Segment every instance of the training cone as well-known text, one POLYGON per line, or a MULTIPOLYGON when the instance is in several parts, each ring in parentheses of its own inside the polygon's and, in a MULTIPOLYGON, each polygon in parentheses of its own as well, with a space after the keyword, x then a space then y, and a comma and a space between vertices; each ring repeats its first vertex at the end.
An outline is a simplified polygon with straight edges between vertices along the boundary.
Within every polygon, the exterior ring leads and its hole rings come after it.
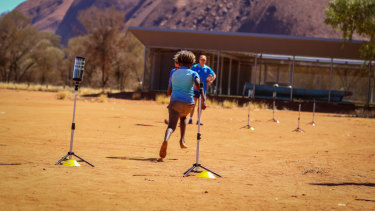
POLYGON ((211 172, 205 171, 203 171, 197 175, 197 177, 212 178, 216 178, 211 172))
POLYGON ((247 129, 254 131, 255 129, 255 128, 248 125, 247 127, 246 125, 247 129))
POLYGON ((70 166, 77 166, 77 167, 81 165, 75 160, 69 159, 71 160, 66 161, 63 165, 70 166))

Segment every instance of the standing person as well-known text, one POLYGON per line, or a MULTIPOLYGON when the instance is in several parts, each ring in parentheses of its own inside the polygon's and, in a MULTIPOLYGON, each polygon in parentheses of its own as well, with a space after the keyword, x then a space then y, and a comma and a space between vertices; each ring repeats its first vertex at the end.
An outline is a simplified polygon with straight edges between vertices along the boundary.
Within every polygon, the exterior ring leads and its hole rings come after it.
MULTIPOLYGON (((187 148, 184 140, 186 125, 186 117, 190 112, 194 106, 195 103, 193 95, 194 95, 194 85, 200 87, 200 81, 198 73, 190 69, 195 61, 195 57, 192 52, 183 50, 177 53, 177 60, 179 64, 179 69, 174 72, 171 78, 172 91, 171 96, 170 103, 168 107, 169 113, 169 121, 168 126, 166 130, 164 140, 160 149, 160 157, 159 161, 161 161, 166 157, 167 151, 168 141, 171 135, 175 131, 177 124, 178 120, 180 119, 180 131, 181 135, 180 140, 180 148, 187 148)), ((204 101, 205 103, 204 95, 202 94, 202 108, 203 110, 205 107, 204 101)), ((200 90, 203 93, 203 84, 200 90)))
MULTIPOLYGON (((195 71, 199 74, 201 82, 202 84, 203 82, 204 95, 206 95, 206 91, 207 85, 209 85, 213 83, 216 78, 216 74, 214 72, 210 67, 206 65, 207 58, 205 55, 201 55, 199 59, 199 63, 192 66, 194 67, 190 68, 195 71)), ((194 103, 194 107, 192 110, 190 114, 189 124, 192 124, 192 118, 194 113, 195 105, 194 103)), ((197 101, 197 97, 195 95, 194 98, 195 102, 197 101)), ((198 89, 193 92, 198 93, 198 89)), ((203 125, 202 121, 200 124, 203 125)), ((198 125, 198 120, 197 123, 198 125)))

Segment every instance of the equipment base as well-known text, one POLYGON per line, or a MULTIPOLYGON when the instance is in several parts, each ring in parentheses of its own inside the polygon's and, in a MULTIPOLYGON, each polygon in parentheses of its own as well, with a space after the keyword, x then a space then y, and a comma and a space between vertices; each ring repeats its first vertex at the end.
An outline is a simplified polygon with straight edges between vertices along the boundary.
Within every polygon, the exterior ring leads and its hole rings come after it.
POLYGON ((68 152, 65 156, 60 159, 55 165, 58 165, 59 164, 69 156, 71 155, 76 157, 80 159, 93 167, 95 167, 95 166, 86 160, 77 155, 73 152, 68 152))
POLYGON ((219 177, 223 177, 217 173, 216 173, 205 167, 200 164, 195 163, 190 169, 185 172, 183 177, 185 177, 191 172, 196 172, 196 173, 200 171, 194 170, 199 167, 200 167, 206 170, 207 171, 208 171, 219 177))

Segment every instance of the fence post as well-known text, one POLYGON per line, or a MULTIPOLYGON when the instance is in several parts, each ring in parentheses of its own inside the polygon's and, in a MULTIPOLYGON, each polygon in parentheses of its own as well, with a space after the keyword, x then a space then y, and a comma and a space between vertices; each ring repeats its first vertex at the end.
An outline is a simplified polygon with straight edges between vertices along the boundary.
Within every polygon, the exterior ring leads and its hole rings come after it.
POLYGON ((291 85, 290 90, 291 88, 290 93, 290 101, 294 100, 293 99, 293 93, 294 83, 294 79, 295 63, 295 56, 293 56, 292 66, 291 81, 291 85))
POLYGON ((333 66, 333 58, 331 58, 331 64, 330 71, 329 86, 328 101, 328 103, 330 103, 331 97, 332 81, 333 66))
POLYGON ((222 77, 218 75, 220 75, 220 51, 218 51, 217 54, 217 69, 216 73, 217 72, 216 76, 215 89, 214 94, 217 95, 218 95, 218 90, 219 86, 218 88, 219 82, 219 77, 222 77))
POLYGON ((255 98, 255 91, 256 77, 257 63, 257 59, 258 55, 256 53, 255 55, 254 70, 254 76, 253 83, 252 98, 255 98))
POLYGON ((366 105, 368 108, 370 103, 371 87, 371 71, 372 67, 371 69, 372 63, 370 59, 368 66, 369 64, 368 75, 368 93, 366 105))

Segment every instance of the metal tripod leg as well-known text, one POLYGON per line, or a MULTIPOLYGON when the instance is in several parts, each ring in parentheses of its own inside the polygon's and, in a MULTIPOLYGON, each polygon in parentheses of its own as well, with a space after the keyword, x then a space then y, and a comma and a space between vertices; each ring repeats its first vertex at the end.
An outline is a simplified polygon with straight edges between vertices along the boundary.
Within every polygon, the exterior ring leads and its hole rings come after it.
POLYGON ((58 161, 55 165, 58 165, 59 164, 69 156, 71 156, 71 155, 76 157, 80 159, 84 162, 85 162, 93 167, 95 167, 95 166, 86 160, 81 157, 77 155, 73 152, 68 152, 65 156, 58 161))
POLYGON ((188 170, 184 173, 184 177, 185 177, 196 168, 200 167, 214 174, 219 177, 223 177, 222 176, 215 172, 205 167, 200 164, 193 164, 193 166, 188 170))
POLYGON ((69 153, 67 154, 62 158, 54 165, 56 165, 60 164, 62 161, 66 159, 66 157, 67 157, 71 154, 69 153))
POLYGON ((79 156, 75 154, 74 153, 73 151, 73 155, 85 162, 93 167, 95 167, 95 166, 86 160, 79 156))
POLYGON ((220 177, 222 177, 222 176, 215 172, 199 164, 200 167, 216 175, 220 177))
POLYGON ((196 168, 196 164, 192 164, 194 165, 188 170, 184 173, 184 177, 185 177, 196 168))

